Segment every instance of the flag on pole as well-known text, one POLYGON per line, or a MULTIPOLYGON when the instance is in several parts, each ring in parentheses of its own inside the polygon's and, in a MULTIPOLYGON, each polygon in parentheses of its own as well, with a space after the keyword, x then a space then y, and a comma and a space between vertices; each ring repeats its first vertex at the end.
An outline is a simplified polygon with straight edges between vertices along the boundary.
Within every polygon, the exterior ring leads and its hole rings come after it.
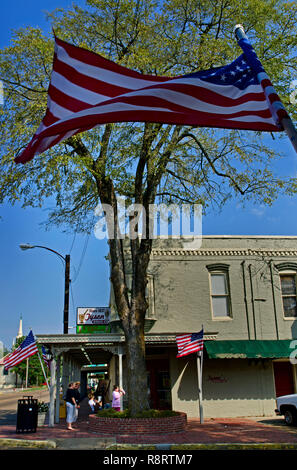
POLYGON ((5 369, 7 370, 15 366, 24 360, 37 353, 38 349, 32 331, 30 331, 28 335, 18 348, 17 348, 11 353, 4 358, 3 363, 5 369))
POLYGON ((50 365, 51 361, 47 359, 47 352, 44 346, 42 344, 42 357, 48 369, 50 369, 50 365))
POLYGON ((177 345, 178 349, 178 353, 177 358, 185 356, 192 353, 202 351, 204 342, 203 337, 203 328, 201 331, 197 333, 189 334, 177 335, 176 338, 177 345))
POLYGON ((117 122, 152 122, 233 129, 243 129, 259 131, 282 131, 282 127, 271 112, 270 105, 255 72, 248 62, 244 53, 231 63, 224 66, 181 76, 172 77, 145 75, 119 65, 93 52, 72 45, 55 37, 55 49, 52 74, 48 92, 47 110, 44 118, 29 144, 15 159, 15 163, 24 163, 71 136, 102 124, 117 122))

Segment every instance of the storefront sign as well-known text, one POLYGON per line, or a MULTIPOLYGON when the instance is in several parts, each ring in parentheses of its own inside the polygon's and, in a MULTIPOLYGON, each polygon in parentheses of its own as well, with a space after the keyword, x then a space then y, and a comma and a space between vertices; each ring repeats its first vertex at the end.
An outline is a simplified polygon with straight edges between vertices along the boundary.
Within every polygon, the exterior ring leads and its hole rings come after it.
POLYGON ((80 307, 77 310, 77 325, 91 325, 95 326, 102 325, 108 325, 110 320, 110 309, 107 307, 96 307, 92 308, 80 307))

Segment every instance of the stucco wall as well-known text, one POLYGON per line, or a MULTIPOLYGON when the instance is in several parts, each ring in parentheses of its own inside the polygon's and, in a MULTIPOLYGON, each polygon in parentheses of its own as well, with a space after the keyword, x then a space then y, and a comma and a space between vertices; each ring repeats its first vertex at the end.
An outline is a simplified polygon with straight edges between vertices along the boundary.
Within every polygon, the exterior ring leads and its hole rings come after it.
POLYGON ((282 304, 279 273, 275 267, 282 262, 296 262, 297 244, 297 237, 286 237, 205 237, 198 255, 185 253, 172 243, 172 250, 165 250, 167 242, 158 240, 149 265, 149 273, 154 277, 154 306, 156 321, 150 333, 192 332, 200 329, 203 324, 205 332, 218 333, 218 339, 286 339, 297 338, 297 320, 284 318, 282 304), (211 310, 210 283, 207 265, 219 264, 228 265, 232 314, 230 319, 213 318, 211 310), (272 261, 272 279, 270 268, 270 261, 272 261))
MULTIPOLYGON (((274 415, 275 403, 275 393, 273 375, 272 361, 258 362, 257 363, 242 359, 231 360, 204 360, 203 369, 203 409, 205 418, 218 417, 263 416, 269 416, 274 415)), ((170 369, 172 389, 172 406, 174 410, 186 412, 189 417, 199 417, 196 355, 178 359, 172 354, 170 360, 170 369)))

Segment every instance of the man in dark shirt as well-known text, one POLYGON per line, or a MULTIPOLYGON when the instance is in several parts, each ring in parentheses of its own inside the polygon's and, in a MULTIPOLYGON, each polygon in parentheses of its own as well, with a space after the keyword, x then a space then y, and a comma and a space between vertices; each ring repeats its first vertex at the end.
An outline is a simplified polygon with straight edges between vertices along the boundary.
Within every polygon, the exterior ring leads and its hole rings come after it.
POLYGON ((77 417, 77 413, 76 412, 77 408, 76 397, 76 391, 73 383, 70 383, 67 390, 66 395, 66 417, 67 429, 72 430, 73 430, 72 423, 76 421, 77 417))

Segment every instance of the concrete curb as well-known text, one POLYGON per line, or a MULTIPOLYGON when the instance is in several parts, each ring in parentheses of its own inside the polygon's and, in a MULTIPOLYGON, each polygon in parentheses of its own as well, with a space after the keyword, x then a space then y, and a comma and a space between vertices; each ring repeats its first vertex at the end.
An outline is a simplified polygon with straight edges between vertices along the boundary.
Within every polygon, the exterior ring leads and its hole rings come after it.
POLYGON ((199 444, 195 443, 191 444, 147 444, 149 445, 141 444, 119 444, 110 445, 106 450, 149 450, 166 451, 170 450, 172 451, 195 450, 229 450, 244 450, 242 451, 251 450, 297 450, 297 444, 287 443, 253 443, 249 444, 237 443, 227 443, 199 444))
POLYGON ((32 440, 18 439, 0 438, 0 451, 2 447, 7 448, 21 448, 26 447, 24 448, 55 449, 56 445, 55 441, 51 440, 47 440, 43 441, 39 440, 32 440))

